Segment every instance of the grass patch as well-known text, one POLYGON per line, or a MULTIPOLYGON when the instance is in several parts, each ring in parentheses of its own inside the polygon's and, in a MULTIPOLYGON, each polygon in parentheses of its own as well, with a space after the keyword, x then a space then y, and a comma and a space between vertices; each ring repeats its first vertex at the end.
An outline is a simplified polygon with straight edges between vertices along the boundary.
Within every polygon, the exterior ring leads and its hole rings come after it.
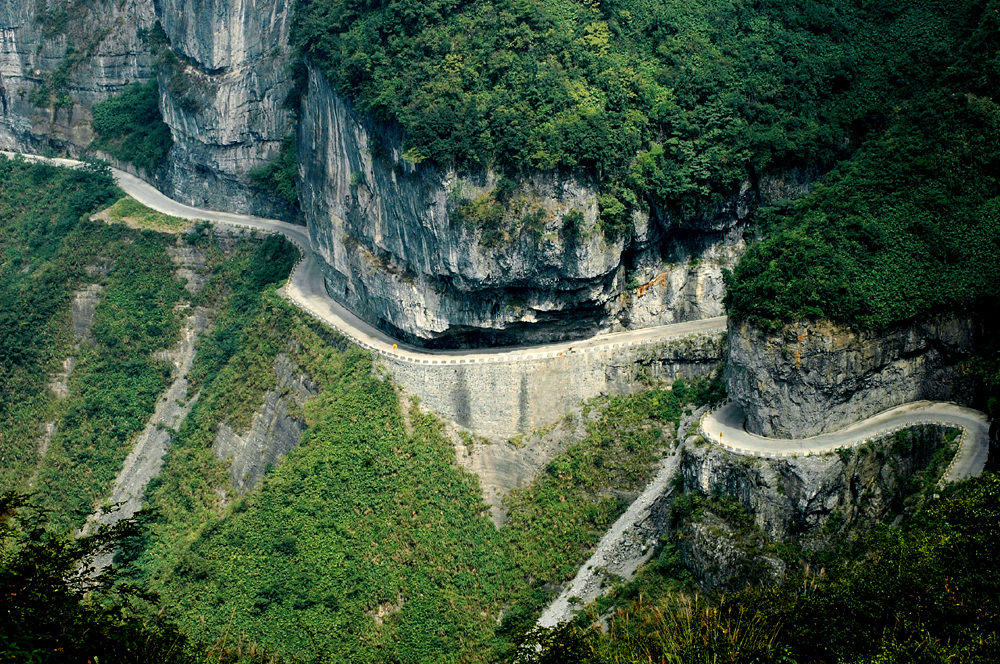
POLYGON ((121 199, 105 211, 109 220, 118 223, 123 223, 132 228, 147 229, 167 233, 178 233, 186 230, 194 226, 194 221, 173 216, 158 212, 149 208, 129 196, 121 199))
POLYGON ((118 159, 129 162, 151 175, 156 172, 164 162, 173 142, 170 129, 163 121, 159 105, 159 92, 157 79, 144 83, 134 83, 126 87, 117 95, 95 105, 93 111, 93 126, 95 137, 89 148, 104 151, 118 159))

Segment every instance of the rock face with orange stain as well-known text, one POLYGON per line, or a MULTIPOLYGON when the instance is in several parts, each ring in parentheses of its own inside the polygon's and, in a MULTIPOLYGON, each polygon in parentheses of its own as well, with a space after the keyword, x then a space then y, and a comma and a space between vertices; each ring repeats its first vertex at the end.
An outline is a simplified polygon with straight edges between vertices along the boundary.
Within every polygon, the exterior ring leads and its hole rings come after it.
POLYGON ((726 379, 729 394, 745 410, 749 432, 770 437, 801 438, 836 430, 897 405, 923 399, 969 401, 973 379, 962 370, 961 363, 971 356, 976 328, 968 318, 944 315, 879 333, 860 332, 826 321, 796 323, 770 334, 748 324, 730 321, 726 379))

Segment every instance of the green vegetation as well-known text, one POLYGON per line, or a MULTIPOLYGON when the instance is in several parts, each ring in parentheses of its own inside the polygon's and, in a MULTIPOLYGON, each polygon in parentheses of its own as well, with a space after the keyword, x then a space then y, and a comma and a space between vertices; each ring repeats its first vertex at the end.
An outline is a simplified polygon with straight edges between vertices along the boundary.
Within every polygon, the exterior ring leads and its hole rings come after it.
POLYGON ((901 51, 886 71, 899 99, 883 116, 884 129, 876 133, 851 160, 841 164, 813 194, 795 203, 764 212, 761 231, 769 237, 753 246, 728 280, 730 314, 773 330, 794 319, 824 317, 859 328, 880 329, 934 312, 972 309, 985 298, 996 297, 1000 275, 995 258, 1000 246, 1000 121, 994 60, 999 46, 992 36, 1000 20, 994 3, 970 2, 935 4, 902 3, 892 11, 887 36, 896 35, 901 51))
POLYGON ((157 80, 144 83, 134 83, 123 89, 119 94, 96 105, 93 110, 93 126, 96 136, 90 147, 104 151, 118 159, 129 162, 153 175, 163 163, 173 143, 169 127, 164 123, 159 107, 159 93, 157 80))
POLYGON ((146 591, 122 581, 121 568, 107 568, 97 573, 93 566, 93 555, 112 551, 138 532, 138 524, 132 520, 119 522, 116 526, 80 536, 60 534, 52 529, 45 510, 22 494, 7 492, 0 496, 0 609, 5 619, 0 622, 0 662, 23 664, 96 664, 100 662, 183 664, 223 664, 235 662, 281 664, 275 655, 241 643, 219 643, 209 647, 191 642, 172 624, 158 617, 152 618, 136 610, 135 604, 156 599, 146 591))
POLYGON ((173 278, 174 267, 167 255, 163 236, 88 220, 92 213, 122 196, 105 168, 94 165, 76 171, 6 159, 0 161, 0 216, 3 258, 0 303, 1 354, 0 456, 4 459, 0 478, 5 486, 19 486, 34 474, 40 501, 57 510, 52 521, 63 526, 78 524, 106 490, 128 452, 128 443, 144 426, 170 376, 170 364, 153 353, 170 345, 180 329, 180 317, 173 311, 184 290, 173 278), (86 283, 102 288, 89 332, 84 340, 74 339, 70 302, 72 292, 86 283), (47 386, 68 356, 76 359, 63 399, 56 399, 47 386), (37 453, 45 421, 56 425, 43 458, 37 453))
MULTIPOLYGON (((230 345, 211 338, 231 336, 220 325, 205 342, 238 349, 230 356, 202 353, 194 370, 202 395, 172 445, 163 470, 149 491, 149 505, 157 514, 130 554, 144 572, 139 578, 161 594, 174 619, 192 636, 212 641, 224 634, 254 636, 265 646, 307 658, 327 655, 338 661, 485 661, 509 652, 511 639, 524 631, 548 595, 546 584, 566 580, 627 503, 609 494, 641 488, 672 439, 662 431, 678 418, 686 400, 718 399, 717 386, 699 384, 593 404, 584 424, 587 433, 527 488, 510 496, 508 524, 498 531, 488 520, 475 478, 456 467, 453 446, 437 420, 411 406, 406 427, 395 388, 372 374, 371 360, 265 289, 247 316, 231 326, 243 335, 230 345), (282 352, 313 378, 321 394, 304 409, 308 427, 304 440, 268 473, 261 488, 231 503, 227 469, 211 452, 219 421, 245 432, 266 391, 275 387, 274 358, 282 352)), ((234 314, 248 309, 232 300, 228 307, 234 314)))
MULTIPOLYGON (((302 52, 319 65, 336 86, 379 120, 399 122, 406 134, 406 159, 456 165, 462 168, 496 167, 505 170, 573 168, 589 172, 600 181, 602 226, 611 239, 627 233, 630 209, 655 207, 675 212, 681 220, 702 214, 743 182, 794 164, 829 165, 894 115, 895 106, 909 97, 913 74, 926 80, 926 69, 983 73, 990 56, 977 54, 974 65, 961 58, 985 43, 995 17, 976 0, 954 3, 903 1, 887 5, 845 0, 824 3, 771 0, 735 3, 725 0, 648 2, 641 0, 598 3, 581 0, 395 0, 373 4, 346 0, 302 0, 298 17, 297 40, 302 52)), ((989 78, 983 77, 977 89, 989 89, 989 78)))
POLYGON ((181 284, 173 279, 174 266, 166 252, 163 236, 103 225, 90 231, 100 236, 102 254, 114 261, 107 277, 101 280, 104 288, 94 319, 90 343, 82 343, 73 353, 77 364, 69 378, 69 395, 58 402, 58 429, 39 464, 37 484, 44 501, 63 510, 54 518, 67 520, 77 526, 106 492, 130 449, 130 442, 144 427, 160 395, 170 382, 170 362, 156 357, 154 352, 172 345, 179 332, 181 320, 174 307, 185 292, 181 284))
POLYGON ((128 525, 79 538, 54 533, 49 527, 45 510, 29 503, 26 497, 8 491, 0 497, 0 607, 4 617, 0 631, 0 662, 18 663, 119 661, 124 662, 189 662, 182 647, 183 640, 174 627, 162 624, 148 624, 128 608, 128 598, 135 590, 122 587, 115 588, 110 575, 91 576, 89 564, 94 553, 105 551, 128 532, 128 525))
POLYGON ((158 212, 149 208, 130 197, 125 197, 118 201, 106 211, 109 220, 118 223, 124 223, 134 228, 144 228, 160 232, 174 233, 186 230, 193 225, 193 221, 158 212))
POLYGON ((278 155, 268 164, 251 170, 249 176, 252 185, 271 192, 292 205, 298 205, 298 196, 296 188, 297 168, 297 151, 295 137, 293 133, 283 140, 278 155))
POLYGON ((529 661, 548 662, 564 661, 613 663, 642 661, 703 662, 950 662, 987 663, 1000 658, 1000 576, 992 562, 992 545, 1000 535, 1000 477, 989 474, 949 487, 905 529, 881 527, 859 539, 852 548, 823 570, 792 575, 780 587, 751 589, 714 598, 692 596, 672 587, 618 607, 607 635, 578 621, 554 635, 543 635, 544 650, 536 654, 530 646, 521 648, 529 661))
POLYGON ((409 160, 476 166, 529 167, 533 168, 586 167, 606 180, 608 195, 632 205, 634 195, 699 205, 708 193, 728 190, 749 171, 795 155, 822 158, 841 133, 823 102, 830 84, 847 73, 845 33, 855 18, 813 4, 805 12, 791 2, 755 2, 750 8, 726 2, 681 3, 486 0, 418 2, 399 0, 373 5, 342 0, 311 0, 302 3, 297 34, 302 49, 339 87, 379 119, 399 121, 406 133, 409 160))
POLYGON ((789 320, 823 317, 861 328, 880 329, 933 312, 970 309, 985 297, 1000 296, 1000 268, 996 260, 1000 245, 1000 105, 987 98, 942 93, 930 95, 900 110, 891 129, 834 172, 813 194, 782 208, 768 210, 769 238, 753 246, 728 280, 730 314, 773 330, 789 320))
POLYGON ((34 468, 39 427, 52 404, 47 385, 50 373, 58 371, 73 342, 66 316, 72 291, 87 280, 86 266, 94 262, 120 232, 85 221, 89 215, 122 195, 105 169, 95 164, 75 171, 0 157, 0 459, 0 486, 15 486, 28 477, 34 468))

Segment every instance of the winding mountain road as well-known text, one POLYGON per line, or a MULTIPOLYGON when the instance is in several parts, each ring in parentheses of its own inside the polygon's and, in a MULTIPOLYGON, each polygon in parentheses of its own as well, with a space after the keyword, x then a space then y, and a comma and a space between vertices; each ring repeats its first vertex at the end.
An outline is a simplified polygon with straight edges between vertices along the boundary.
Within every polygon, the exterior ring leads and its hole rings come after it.
MULTIPOLYGON (((159 212, 191 220, 203 220, 282 234, 299 247, 302 256, 284 289, 286 296, 299 307, 336 329, 364 347, 410 361, 437 364, 443 362, 515 361, 631 344, 672 339, 703 333, 716 333, 726 330, 727 318, 721 317, 596 336, 583 340, 531 346, 478 349, 436 350, 421 349, 398 341, 356 316, 328 295, 322 272, 312 252, 308 231, 305 227, 266 218, 200 209, 174 201, 143 180, 117 169, 112 169, 113 176, 124 191, 141 203, 159 212)), ((983 413, 951 404, 932 402, 918 402, 897 407, 836 432, 799 440, 770 439, 748 433, 744 428, 745 417, 737 405, 729 404, 708 414, 701 422, 703 435, 738 453, 764 456, 821 453, 856 444, 884 431, 926 422, 951 423, 968 432, 947 479, 954 480, 981 472, 986 460, 988 445, 988 423, 983 413)), ((80 166, 82 162, 69 159, 54 159, 22 154, 25 159, 70 167, 80 166)), ((19 153, 1 152, 12 157, 19 153)))
MULTIPOLYGON (((299 248, 302 255, 285 288, 285 294, 297 306, 336 329, 364 347, 384 354, 419 362, 438 363, 443 359, 460 359, 466 362, 487 361, 514 361, 621 345, 673 339, 704 333, 715 333, 726 330, 726 316, 623 332, 604 334, 581 340, 529 346, 472 349, 434 350, 420 348, 398 341, 361 319, 331 298, 327 292, 322 272, 310 248, 311 244, 307 228, 285 222, 253 216, 206 210, 186 205, 171 199, 148 183, 128 173, 112 168, 112 173, 119 187, 142 204, 159 212, 188 220, 202 220, 282 234, 299 248)), ((70 159, 52 158, 21 154, 25 159, 70 167, 80 166, 82 162, 70 159)), ((0 152, 12 158, 20 153, 0 152)))
MULTIPOLYGON (((582 340, 541 345, 490 349, 428 350, 404 344, 357 317, 328 295, 321 270, 312 252, 307 228, 260 217, 199 209, 174 201, 141 179, 117 169, 111 170, 119 186, 129 195, 154 210, 184 219, 201 220, 283 234, 301 250, 301 258, 284 288, 284 294, 299 307, 333 327, 362 346, 378 352, 419 363, 515 361, 618 346, 673 339, 697 334, 722 332, 727 328, 726 316, 619 333, 605 334, 582 340)), ((765 438, 745 431, 745 416, 737 404, 729 403, 705 414, 700 421, 701 435, 738 454, 766 457, 820 454, 863 443, 871 438, 922 423, 954 425, 964 431, 959 448, 942 481, 954 481, 981 474, 988 456, 988 421, 981 412, 947 403, 921 401, 899 406, 838 431, 800 440, 765 438)), ((576 607, 599 594, 602 569, 628 578, 652 551, 641 530, 653 504, 664 495, 677 462, 675 454, 666 462, 652 483, 606 534, 574 580, 545 612, 539 624, 552 625, 570 618, 576 607)), ((52 159, 24 154, 23 158, 76 168, 82 162, 66 159, 52 159)), ((18 153, 0 152, 11 157, 18 153)))
POLYGON ((737 454, 767 457, 783 457, 822 454, 853 446, 888 433, 921 424, 946 424, 964 430, 963 442, 943 480, 955 481, 980 474, 987 462, 989 443, 989 422, 984 414, 979 411, 944 402, 919 401, 906 404, 887 410, 837 431, 801 439, 768 438, 750 433, 745 429, 746 418, 739 405, 730 402, 706 414, 700 422, 701 435, 737 454))

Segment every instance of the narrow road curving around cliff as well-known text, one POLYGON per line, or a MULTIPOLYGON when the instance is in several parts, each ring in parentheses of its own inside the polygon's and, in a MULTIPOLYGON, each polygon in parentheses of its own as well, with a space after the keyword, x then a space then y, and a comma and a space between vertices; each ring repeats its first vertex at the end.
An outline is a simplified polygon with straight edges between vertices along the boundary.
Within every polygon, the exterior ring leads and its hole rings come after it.
POLYGON ((890 433, 921 424, 949 425, 964 431, 963 442, 943 480, 951 482, 977 475, 984 469, 987 460, 989 444, 989 422, 985 414, 975 410, 944 402, 920 401, 903 405, 887 410, 837 431, 801 439, 768 438, 750 433, 745 429, 746 416, 738 405, 730 402, 704 415, 700 424, 701 435, 735 453, 746 455, 768 457, 786 457, 828 453, 839 449, 851 447, 890 433))
MULTIPOLYGON (((529 360, 616 347, 660 342, 700 334, 713 334, 726 330, 727 320, 725 316, 623 332, 603 334, 575 341, 527 346, 447 350, 434 350, 419 348, 395 339, 357 316, 329 296, 321 269, 312 252, 309 234, 306 227, 260 217, 199 209, 173 200, 142 179, 112 167, 112 173, 119 187, 143 205, 162 213, 190 220, 201 220, 281 234, 300 248, 302 256, 284 288, 284 293, 295 305, 326 323, 365 348, 413 362, 427 364, 490 362, 529 360)), ((12 157, 19 154, 28 160, 45 162, 68 167, 79 167, 83 162, 70 159, 52 158, 2 151, 0 153, 12 157)))
MULTIPOLYGON (((748 433, 744 427, 746 418, 739 406, 731 402, 704 413, 700 419, 699 429, 702 436, 737 454, 762 457, 787 457, 830 453, 838 449, 851 447, 896 431, 923 424, 952 426, 962 431, 959 448, 942 479, 942 483, 952 482, 979 475, 984 469, 989 451, 989 423, 984 413, 950 403, 921 401, 890 409, 838 431, 800 440, 768 438, 748 433)), ((645 525, 654 507, 671 497, 669 483, 677 471, 682 443, 665 462, 654 479, 600 540, 593 554, 581 567, 572 581, 545 610, 536 623, 542 627, 552 627, 573 618, 576 613, 603 593, 605 578, 629 579, 653 553, 659 533, 645 525)))

